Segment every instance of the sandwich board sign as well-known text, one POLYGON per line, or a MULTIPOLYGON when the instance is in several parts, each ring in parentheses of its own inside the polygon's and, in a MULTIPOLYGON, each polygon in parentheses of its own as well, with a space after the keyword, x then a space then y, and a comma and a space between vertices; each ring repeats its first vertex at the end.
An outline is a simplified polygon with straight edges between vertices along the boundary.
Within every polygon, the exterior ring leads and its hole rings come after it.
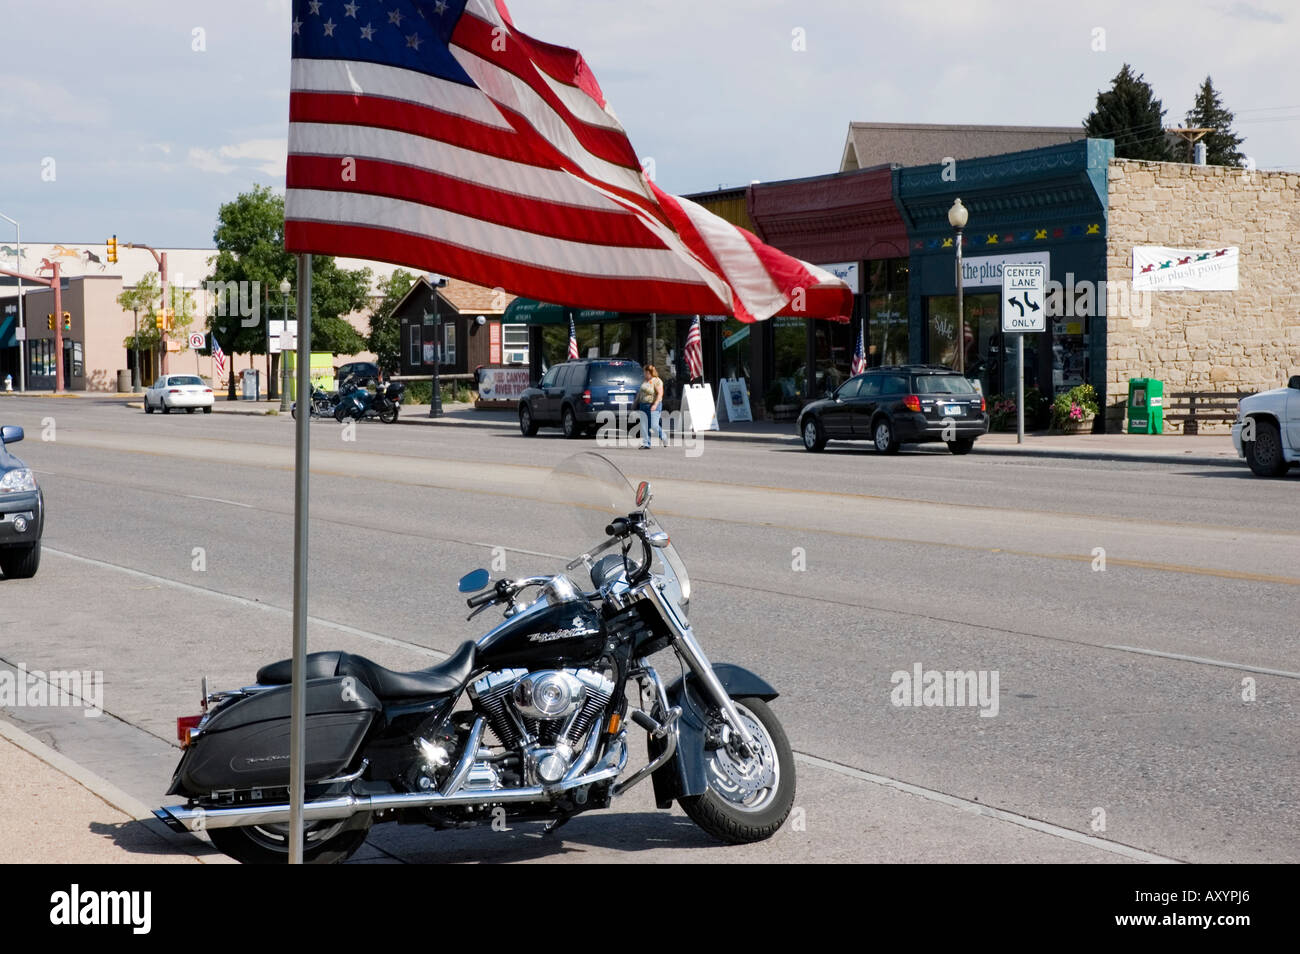
POLYGON ((1025 264, 1006 264, 1003 270, 1002 293, 1002 332, 1009 333, 1042 332, 1046 330, 1045 288, 1046 284, 1046 265, 1039 263, 1025 264))

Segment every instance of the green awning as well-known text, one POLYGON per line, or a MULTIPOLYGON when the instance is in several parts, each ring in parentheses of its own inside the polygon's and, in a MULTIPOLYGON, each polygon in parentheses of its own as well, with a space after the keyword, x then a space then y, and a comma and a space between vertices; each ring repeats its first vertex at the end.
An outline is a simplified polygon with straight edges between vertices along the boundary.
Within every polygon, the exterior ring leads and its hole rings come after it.
POLYGON ((534 325, 567 325, 571 312, 575 324, 584 324, 609 321, 626 321, 632 316, 617 312, 589 309, 572 309, 565 306, 547 303, 525 298, 516 298, 507 307, 502 320, 507 323, 534 325))

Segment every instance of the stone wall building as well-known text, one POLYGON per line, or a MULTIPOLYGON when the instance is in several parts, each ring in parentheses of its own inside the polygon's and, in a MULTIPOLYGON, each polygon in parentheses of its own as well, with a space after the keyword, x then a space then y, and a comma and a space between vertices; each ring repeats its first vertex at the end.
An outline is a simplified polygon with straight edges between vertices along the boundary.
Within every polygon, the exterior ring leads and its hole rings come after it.
MULTIPOLYGON (((1300 173, 1264 172, 1236 168, 1112 159, 1108 169, 1107 278, 1109 286, 1132 287, 1134 246, 1160 246, 1183 249, 1240 248, 1237 290, 1148 292, 1149 302, 1131 301, 1126 314, 1117 314, 1113 294, 1106 322, 1105 398, 1108 430, 1119 430, 1129 377, 1162 378, 1166 394, 1191 391, 1233 394, 1283 387, 1290 375, 1300 373, 1300 219, 1300 173)), ((1229 422, 1200 424, 1201 433, 1227 432, 1229 422)), ((1177 434, 1181 424, 1172 421, 1165 430, 1177 434)))

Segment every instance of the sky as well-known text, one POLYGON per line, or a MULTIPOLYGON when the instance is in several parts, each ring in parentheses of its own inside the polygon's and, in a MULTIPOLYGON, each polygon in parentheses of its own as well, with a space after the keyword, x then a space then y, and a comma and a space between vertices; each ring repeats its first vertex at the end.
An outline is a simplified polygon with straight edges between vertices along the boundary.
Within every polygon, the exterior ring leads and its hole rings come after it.
MULTIPOLYGON (((657 185, 678 194, 838 171, 849 122, 1077 125, 1126 61, 1145 76, 1166 108, 1166 125, 1180 125, 1204 77, 1211 74, 1258 168, 1300 170, 1300 7, 1291 0, 1067 0, 894 0, 663 0, 632 4, 614 0, 507 0, 516 27, 542 40, 581 50, 641 158, 653 159, 657 185)), ((0 9, 0 213, 21 221, 23 241, 101 243, 109 236, 164 247, 211 247, 217 208, 257 183, 283 190, 287 124, 290 14, 288 0, 123 0, 108 4, 72 0, 8 1, 0 9)), ((12 242, 14 227, 0 219, 0 244, 12 242)))

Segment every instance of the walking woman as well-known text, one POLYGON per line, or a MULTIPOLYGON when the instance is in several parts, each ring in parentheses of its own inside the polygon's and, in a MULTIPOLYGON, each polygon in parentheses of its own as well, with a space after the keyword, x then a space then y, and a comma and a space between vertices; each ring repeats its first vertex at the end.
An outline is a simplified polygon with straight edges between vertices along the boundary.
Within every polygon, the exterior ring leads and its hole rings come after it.
POLYGON ((660 421, 664 394, 663 384, 654 365, 649 364, 644 367, 644 379, 637 394, 638 406, 641 416, 643 443, 639 446, 643 449, 651 447, 651 432, 656 432, 662 444, 667 444, 660 421))

